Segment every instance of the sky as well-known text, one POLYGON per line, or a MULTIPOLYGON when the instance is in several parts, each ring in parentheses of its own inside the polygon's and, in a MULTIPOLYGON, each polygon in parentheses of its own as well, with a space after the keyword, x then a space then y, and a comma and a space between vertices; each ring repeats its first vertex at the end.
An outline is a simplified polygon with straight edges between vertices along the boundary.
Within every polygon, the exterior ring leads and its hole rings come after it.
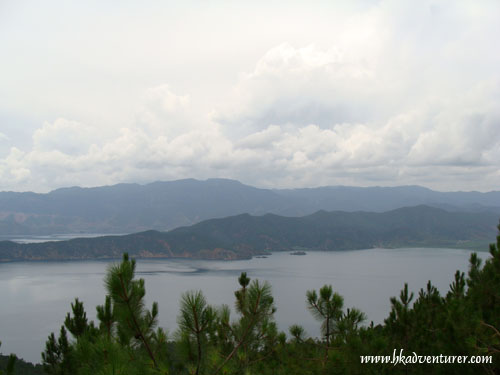
POLYGON ((0 0, 0 190, 45 192, 65 186, 99 186, 126 182, 145 183, 186 178, 231 178, 257 187, 276 188, 312 187, 330 185, 371 186, 420 185, 443 191, 500 190, 500 2, 495 0, 349 1, 132 1, 0 0))

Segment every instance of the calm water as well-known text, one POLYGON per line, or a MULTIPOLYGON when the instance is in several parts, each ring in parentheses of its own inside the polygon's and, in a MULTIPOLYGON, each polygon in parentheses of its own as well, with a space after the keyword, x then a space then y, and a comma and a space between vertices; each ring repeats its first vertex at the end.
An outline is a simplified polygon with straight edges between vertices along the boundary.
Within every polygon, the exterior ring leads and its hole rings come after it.
MULTIPOLYGON (((319 326, 306 310, 305 297, 306 290, 319 288, 325 284, 332 284, 335 290, 345 297, 345 307, 357 306, 368 315, 368 319, 378 323, 387 317, 390 305, 389 298, 398 294, 406 281, 415 292, 424 287, 429 278, 443 293, 447 290, 456 269, 466 271, 470 251, 450 249, 370 249, 365 250, 338 252, 309 252, 304 256, 294 256, 287 253, 275 253, 266 258, 227 262, 219 261, 172 260, 138 260, 138 275, 145 279, 148 305, 158 300, 160 309, 160 324, 171 333, 176 329, 179 295, 188 290, 202 289, 211 304, 217 305, 225 303, 232 307, 234 303, 233 291, 238 288, 237 278, 242 271, 247 271, 250 277, 266 280, 271 283, 277 306, 276 316, 280 329, 285 330, 292 324, 297 323, 303 325, 310 336, 318 336, 319 326)), ((74 261, 64 262, 0 263, 0 339, 3 353, 14 352, 20 357, 33 362, 40 362, 40 353, 50 332, 59 330, 74 298, 78 296, 84 302, 89 319, 95 320, 95 306, 104 302, 103 277, 109 262, 101 261, 74 261)), ((485 258, 486 253, 479 254, 485 258)))
POLYGON ((88 233, 75 233, 73 234, 61 234, 39 235, 0 235, 0 241, 8 240, 19 243, 40 243, 52 241, 63 241, 72 239, 77 238, 91 238, 104 236, 117 235, 125 235, 121 233, 112 234, 88 233))

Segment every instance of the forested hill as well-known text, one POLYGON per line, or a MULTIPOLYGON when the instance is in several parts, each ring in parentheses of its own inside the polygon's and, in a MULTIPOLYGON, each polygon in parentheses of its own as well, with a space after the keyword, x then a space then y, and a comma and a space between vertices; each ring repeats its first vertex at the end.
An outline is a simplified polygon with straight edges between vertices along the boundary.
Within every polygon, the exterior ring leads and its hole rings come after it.
POLYGON ((262 189, 242 184, 238 181, 223 179, 209 179, 205 181, 188 179, 166 182, 157 182, 145 185, 127 184, 89 188, 74 187, 58 189, 46 194, 10 192, 0 192, 0 235, 29 235, 75 233, 129 233, 152 229, 164 231, 214 218, 219 218, 246 213, 257 215, 272 213, 279 215, 300 217, 321 210, 383 212, 403 207, 423 204, 452 211, 483 212, 487 211, 500 214, 500 191, 484 193, 476 192, 439 192, 417 186, 381 187, 357 187, 335 186, 306 189, 262 189))
POLYGON ((442 209, 422 205, 392 210, 385 213, 322 211, 303 217, 285 217, 272 214, 261 216, 241 215, 204 221, 192 226, 179 228, 167 232, 149 231, 122 236, 108 236, 93 238, 79 238, 67 241, 26 244, 19 244, 8 241, 0 242, 0 261, 23 260, 51 260, 76 259, 119 258, 124 251, 135 257, 172 257, 214 259, 241 259, 271 251, 288 251, 296 249, 308 249, 329 251, 383 247, 425 246, 430 247, 460 247, 465 248, 490 242, 495 238, 498 215, 488 212, 475 213, 459 212, 449 212, 442 209))

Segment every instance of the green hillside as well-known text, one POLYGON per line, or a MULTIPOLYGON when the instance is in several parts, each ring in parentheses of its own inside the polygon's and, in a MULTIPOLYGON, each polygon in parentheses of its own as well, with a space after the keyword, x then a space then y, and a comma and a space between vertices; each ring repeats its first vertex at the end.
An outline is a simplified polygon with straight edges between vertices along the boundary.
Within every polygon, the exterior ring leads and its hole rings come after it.
POLYGON ((168 232, 148 231, 122 236, 108 236, 93 238, 79 238, 67 241, 25 244, 20 244, 8 241, 0 242, 0 261, 22 260, 49 260, 117 258, 125 251, 136 257, 171 257, 213 259, 241 259, 271 251, 285 251, 297 249, 305 249, 331 251, 384 247, 420 246, 425 247, 456 247, 465 248, 486 243, 495 237, 495 224, 499 220, 496 214, 486 212, 478 213, 451 212, 427 206, 418 206, 398 209, 383 213, 327 211, 320 211, 304 217, 286 217, 270 214, 262 216, 241 215, 204 221, 189 227, 178 228, 168 232))

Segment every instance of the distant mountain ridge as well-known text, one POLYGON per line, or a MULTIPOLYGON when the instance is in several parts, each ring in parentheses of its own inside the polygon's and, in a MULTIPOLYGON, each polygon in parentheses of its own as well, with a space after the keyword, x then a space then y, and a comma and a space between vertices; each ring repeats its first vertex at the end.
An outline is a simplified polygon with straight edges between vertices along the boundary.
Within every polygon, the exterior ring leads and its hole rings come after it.
POLYGON ((232 260, 246 258, 272 251, 285 251, 303 249, 330 251, 373 248, 378 247, 470 247, 480 243, 482 247, 495 239, 498 215, 488 212, 449 212, 442 209, 421 205, 419 206, 402 208, 382 213, 365 212, 321 211, 302 217, 286 217, 270 214, 255 216, 244 214, 218 219, 210 219, 191 226, 178 228, 168 232, 148 231, 122 236, 108 236, 93 238, 79 238, 67 241, 26 244, 20 244, 9 241, 0 241, 0 261, 25 260, 51 260, 119 258, 124 251, 134 256, 148 258, 165 257, 232 260))
POLYGON ((262 189, 242 184, 238 181, 222 179, 209 179, 205 181, 188 179, 166 182, 156 182, 145 185, 127 184, 89 188, 72 187, 58 189, 46 194, 9 192, 0 192, 0 235, 37 235, 71 233, 129 233, 152 229, 163 231, 213 218, 219 218, 246 213, 259 216, 268 213, 287 216, 303 216, 322 210, 382 212, 403 207, 423 204, 443 208, 449 211, 486 212, 500 213, 500 191, 484 193, 476 192, 438 192, 418 186, 384 187, 349 187, 343 186, 302 189, 262 189))

